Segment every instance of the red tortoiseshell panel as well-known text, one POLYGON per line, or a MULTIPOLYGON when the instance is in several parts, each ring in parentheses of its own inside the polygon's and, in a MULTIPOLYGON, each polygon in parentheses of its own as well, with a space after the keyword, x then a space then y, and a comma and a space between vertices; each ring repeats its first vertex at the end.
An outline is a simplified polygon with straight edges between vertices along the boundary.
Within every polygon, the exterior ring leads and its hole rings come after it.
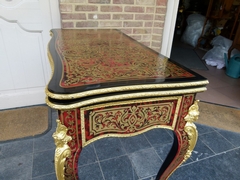
POLYGON ((60 58, 63 68, 62 77, 60 81, 60 86, 63 88, 69 88, 87 85, 113 82, 149 79, 151 80, 164 79, 195 77, 194 75, 173 63, 169 61, 166 57, 155 52, 128 37, 117 30, 95 30, 92 29, 88 30, 58 30, 57 38, 55 43, 55 47, 60 58))
POLYGON ((81 131, 79 131, 79 130, 81 126, 80 116, 80 112, 79 108, 75 108, 77 109, 65 110, 60 110, 58 111, 59 115, 59 118, 62 124, 64 124, 68 129, 68 130, 67 134, 72 137, 72 139, 68 144, 71 150, 71 155, 70 157, 66 159, 65 168, 65 172, 64 174, 66 179, 78 179, 78 168, 77 170, 78 164, 78 160, 80 153, 82 149, 81 135, 81 131))
POLYGON ((128 134, 140 132, 145 130, 153 126, 167 126, 173 129, 175 125, 173 120, 177 118, 176 110, 178 102, 178 99, 170 100, 160 100, 148 102, 140 102, 127 104, 113 105, 105 106, 107 105, 100 105, 83 111, 84 115, 85 129, 85 142, 99 136, 107 134, 128 134))
POLYGON ((176 135, 178 139, 178 149, 177 154, 176 154, 174 159, 162 175, 160 179, 167 179, 170 174, 182 163, 188 150, 189 144, 189 138, 187 134, 184 130, 184 128, 186 124, 185 118, 188 113, 189 108, 193 103, 195 95, 194 94, 190 94, 188 95, 184 95, 183 98, 181 105, 180 111, 179 112, 178 119, 174 132, 176 135))

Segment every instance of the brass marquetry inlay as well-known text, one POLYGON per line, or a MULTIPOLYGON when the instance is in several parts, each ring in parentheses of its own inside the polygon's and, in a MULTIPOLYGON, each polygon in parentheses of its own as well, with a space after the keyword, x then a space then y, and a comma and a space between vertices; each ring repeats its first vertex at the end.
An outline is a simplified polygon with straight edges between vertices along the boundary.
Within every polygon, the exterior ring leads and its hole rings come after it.
POLYGON ((95 135, 100 134, 104 132, 128 132, 130 133, 138 131, 155 124, 168 124, 170 121, 170 113, 172 112, 173 104, 171 103, 164 103, 160 104, 151 106, 147 105, 141 105, 135 106, 137 105, 130 106, 132 105, 122 107, 110 108, 105 109, 107 110, 93 111, 90 115, 90 122, 92 122, 90 125, 90 132, 95 135))
MULTIPOLYGON (((159 127, 166 127, 173 130, 175 126, 182 96, 175 96, 174 97, 160 98, 154 98, 142 100, 138 100, 117 102, 110 103, 97 105, 84 108, 81 108, 81 122, 83 126, 86 122, 85 114, 89 111, 89 115, 87 115, 89 124, 89 134, 94 137, 99 138, 96 136, 101 135, 101 138, 113 135, 121 137, 126 135, 128 137, 130 132, 133 135, 139 134, 143 132, 148 129, 159 127)), ((86 141, 85 134, 87 130, 82 126, 82 140, 84 146, 86 141)))
POLYGON ((96 30, 57 30, 58 35, 55 46, 63 65, 62 76, 60 83, 60 86, 64 88, 68 88, 94 84, 105 83, 120 81, 126 81, 148 79, 156 80, 157 82, 168 78, 194 77, 194 75, 173 63, 169 62, 168 58, 153 51, 145 47, 121 33, 115 30, 103 30, 100 29, 96 30))

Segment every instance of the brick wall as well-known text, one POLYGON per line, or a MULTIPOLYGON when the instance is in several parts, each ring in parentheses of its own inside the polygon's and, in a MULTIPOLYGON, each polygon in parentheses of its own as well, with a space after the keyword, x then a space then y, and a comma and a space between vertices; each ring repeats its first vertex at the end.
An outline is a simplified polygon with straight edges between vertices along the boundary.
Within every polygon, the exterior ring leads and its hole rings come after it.
POLYGON ((162 36, 164 23, 165 19, 167 0, 60 0, 60 9, 62 25, 62 28, 66 29, 66 28, 70 29, 77 28, 82 29, 107 28, 120 29, 121 31, 158 52, 160 52, 161 46, 162 36))

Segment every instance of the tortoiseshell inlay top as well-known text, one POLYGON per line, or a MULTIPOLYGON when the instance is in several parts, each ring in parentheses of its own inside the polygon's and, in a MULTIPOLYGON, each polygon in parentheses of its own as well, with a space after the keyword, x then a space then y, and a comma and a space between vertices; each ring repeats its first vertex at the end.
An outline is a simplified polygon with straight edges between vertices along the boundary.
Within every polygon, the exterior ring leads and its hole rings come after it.
POLYGON ((81 86, 124 81, 149 80, 162 82, 166 79, 188 78, 195 77, 195 75, 171 62, 167 58, 144 46, 120 32, 116 30, 106 30, 100 29, 96 30, 92 29, 86 30, 69 30, 55 30, 57 34, 55 42, 55 48, 62 64, 62 75, 59 84, 61 88, 72 88, 81 86))

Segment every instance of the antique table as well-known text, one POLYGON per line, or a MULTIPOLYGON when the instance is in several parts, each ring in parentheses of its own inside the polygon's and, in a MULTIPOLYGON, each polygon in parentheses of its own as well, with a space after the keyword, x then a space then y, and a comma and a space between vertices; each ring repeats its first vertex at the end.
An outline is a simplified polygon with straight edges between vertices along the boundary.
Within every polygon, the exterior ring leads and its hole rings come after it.
POLYGON ((57 128, 53 136, 56 145, 55 156, 55 169, 58 180, 63 179, 78 179, 78 159, 82 148, 95 141, 101 138, 110 137, 127 137, 136 135, 145 132, 154 128, 165 128, 174 131, 174 138, 173 145, 167 157, 159 171, 156 179, 166 179, 172 174, 174 170, 190 157, 192 151, 196 143, 198 135, 196 128, 193 122, 197 119, 199 114, 198 107, 198 101, 195 100, 196 93, 205 91, 208 81, 203 77, 175 63, 169 59, 134 40, 117 30, 105 30, 101 29, 83 30, 69 30, 55 29, 51 31, 52 38, 49 44, 49 48, 48 53, 52 70, 52 77, 46 88, 46 102, 50 107, 58 110, 57 128))

